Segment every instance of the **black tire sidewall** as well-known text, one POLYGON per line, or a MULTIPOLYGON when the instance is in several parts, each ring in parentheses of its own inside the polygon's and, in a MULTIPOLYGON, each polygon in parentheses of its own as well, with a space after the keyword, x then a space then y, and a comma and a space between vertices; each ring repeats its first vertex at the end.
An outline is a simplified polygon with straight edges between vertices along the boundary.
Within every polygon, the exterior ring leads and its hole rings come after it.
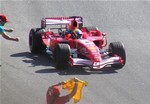
POLYGON ((31 53, 40 53, 43 49, 44 51, 46 47, 43 43, 42 39, 41 34, 37 34, 37 30, 38 31, 42 28, 33 28, 30 30, 29 37, 29 45, 31 53))
POLYGON ((55 52, 55 56, 54 54, 55 58, 54 56, 56 67, 58 69, 68 69, 69 67, 68 63, 70 55, 71 54, 70 51, 71 50, 69 45, 67 44, 61 44, 63 43, 59 44, 56 46, 55 52))
POLYGON ((109 48, 110 54, 108 55, 112 56, 116 55, 115 54, 119 56, 124 60, 123 64, 120 64, 112 65, 113 67, 120 68, 124 66, 126 62, 126 54, 124 46, 125 45, 121 42, 112 42, 111 44, 110 42, 109 48))

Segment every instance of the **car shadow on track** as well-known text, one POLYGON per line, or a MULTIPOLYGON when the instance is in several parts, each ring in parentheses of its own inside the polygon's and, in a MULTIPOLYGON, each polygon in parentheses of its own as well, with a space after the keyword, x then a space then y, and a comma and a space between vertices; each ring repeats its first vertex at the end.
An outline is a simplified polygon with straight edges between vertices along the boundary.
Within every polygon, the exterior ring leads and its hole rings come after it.
POLYGON ((90 71, 92 70, 89 70, 89 68, 75 67, 71 68, 67 70, 61 70, 55 69, 53 60, 46 54, 32 54, 29 52, 20 52, 22 53, 18 53, 10 55, 12 57, 22 57, 22 60, 23 62, 31 64, 33 66, 50 66, 50 68, 42 69, 35 71, 35 73, 41 73, 39 74, 46 73, 58 73, 60 75, 83 75, 98 74, 112 74, 119 73, 111 67, 106 67, 99 71, 94 70, 90 71))
POLYGON ((74 68, 68 69, 64 70, 66 69, 61 70, 63 69, 49 68, 50 69, 46 68, 48 69, 43 69, 35 71, 35 73, 41 73, 39 74, 46 73, 57 73, 59 75, 88 75, 91 74, 82 69, 78 69, 74 68))
POLYGON ((25 63, 28 63, 32 65, 33 66, 53 66, 53 63, 49 56, 46 54, 32 54, 29 52, 20 52, 22 53, 18 53, 10 55, 12 57, 22 57, 22 61, 25 63))
POLYGON ((40 74, 45 73, 58 73, 58 74, 63 76, 64 75, 84 75, 99 74, 113 74, 118 73, 118 72, 110 67, 103 68, 102 70, 98 71, 92 71, 94 70, 91 71, 88 69, 83 68, 79 67, 75 67, 70 69, 64 70, 59 70, 54 68, 50 69, 42 69, 35 72, 38 73, 42 73, 40 74))

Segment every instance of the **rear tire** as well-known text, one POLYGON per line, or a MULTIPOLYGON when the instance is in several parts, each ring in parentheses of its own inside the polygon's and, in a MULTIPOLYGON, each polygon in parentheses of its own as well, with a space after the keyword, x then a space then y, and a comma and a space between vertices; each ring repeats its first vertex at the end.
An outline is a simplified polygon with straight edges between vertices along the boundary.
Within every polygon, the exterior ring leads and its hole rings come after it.
POLYGON ((112 56, 116 55, 115 54, 121 57, 124 61, 122 64, 115 64, 111 65, 112 67, 117 68, 121 68, 125 65, 126 61, 126 55, 123 43, 121 42, 112 42, 112 44, 111 42, 109 46, 110 54, 108 55, 112 56))
POLYGON ((46 47, 43 43, 42 40, 41 34, 37 34, 37 30, 38 31, 41 29, 39 28, 32 28, 29 33, 29 46, 31 53, 35 54, 40 53, 44 51, 45 51, 46 47))
POLYGON ((68 65, 69 58, 71 54, 71 50, 69 45, 67 44, 61 44, 63 43, 57 45, 54 53, 54 57, 56 66, 56 69, 68 69, 69 67, 69 63, 68 65))
POLYGON ((98 28, 94 26, 89 26, 85 27, 87 32, 90 32, 92 30, 98 30, 98 28))

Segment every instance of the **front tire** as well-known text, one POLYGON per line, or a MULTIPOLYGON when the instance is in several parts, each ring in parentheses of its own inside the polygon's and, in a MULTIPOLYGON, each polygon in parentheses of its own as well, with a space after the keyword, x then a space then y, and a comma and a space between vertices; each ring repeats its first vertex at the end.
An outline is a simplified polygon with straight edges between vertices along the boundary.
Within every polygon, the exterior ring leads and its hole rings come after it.
POLYGON ((119 56, 123 59, 123 63, 121 64, 112 64, 111 66, 115 68, 121 68, 125 65, 126 61, 126 54, 123 43, 121 42, 112 42, 111 44, 110 42, 109 48, 110 54, 108 55, 112 56, 116 55, 115 54, 119 56))
POLYGON ((56 63, 56 69, 68 69, 69 67, 69 63, 68 65, 69 58, 71 54, 71 50, 69 45, 67 44, 61 43, 57 45, 54 53, 55 65, 56 63))

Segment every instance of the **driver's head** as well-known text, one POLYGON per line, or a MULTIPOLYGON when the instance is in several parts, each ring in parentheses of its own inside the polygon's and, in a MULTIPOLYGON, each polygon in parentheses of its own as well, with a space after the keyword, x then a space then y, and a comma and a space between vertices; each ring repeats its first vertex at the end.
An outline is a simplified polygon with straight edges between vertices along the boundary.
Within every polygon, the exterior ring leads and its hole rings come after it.
POLYGON ((76 20, 72 20, 70 23, 69 29, 72 30, 74 30, 78 28, 78 22, 76 20))

